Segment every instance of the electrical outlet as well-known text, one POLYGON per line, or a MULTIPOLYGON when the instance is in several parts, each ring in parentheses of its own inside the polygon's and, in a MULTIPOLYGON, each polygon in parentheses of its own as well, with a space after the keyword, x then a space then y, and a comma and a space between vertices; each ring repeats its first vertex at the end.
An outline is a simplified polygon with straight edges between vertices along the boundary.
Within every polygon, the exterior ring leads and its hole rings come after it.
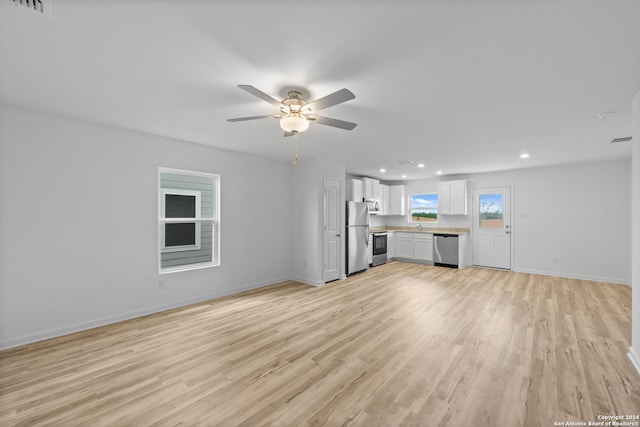
POLYGON ((166 282, 163 280, 159 280, 159 290, 166 290, 166 282))

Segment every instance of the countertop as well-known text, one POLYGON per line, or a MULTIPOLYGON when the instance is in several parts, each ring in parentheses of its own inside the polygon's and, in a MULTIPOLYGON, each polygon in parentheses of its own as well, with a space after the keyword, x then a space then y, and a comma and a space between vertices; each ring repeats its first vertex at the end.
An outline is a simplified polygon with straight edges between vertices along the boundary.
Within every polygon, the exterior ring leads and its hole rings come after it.
POLYGON ((432 234, 436 233, 441 234, 464 235, 468 235, 470 231, 468 228, 451 228, 433 227, 423 226, 422 229, 420 227, 410 226, 403 227, 401 226, 386 226, 382 227, 374 227, 370 229, 370 233, 389 232, 401 232, 424 233, 432 234))

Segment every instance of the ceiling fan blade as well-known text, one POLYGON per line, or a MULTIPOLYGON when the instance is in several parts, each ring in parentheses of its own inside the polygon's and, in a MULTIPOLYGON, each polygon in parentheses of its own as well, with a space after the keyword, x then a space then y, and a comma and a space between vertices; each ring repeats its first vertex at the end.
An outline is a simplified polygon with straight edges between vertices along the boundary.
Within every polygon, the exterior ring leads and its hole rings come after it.
POLYGON ((322 110, 327 108, 356 98, 352 92, 345 88, 342 89, 317 100, 311 102, 306 106, 313 112, 322 110))
POLYGON ((230 122, 234 122, 252 120, 268 118, 280 118, 280 116, 278 115, 263 115, 259 116, 254 116, 238 118, 226 119, 226 120, 230 122))
POLYGON ((254 87, 250 85, 238 85, 238 87, 265 101, 268 103, 273 105, 279 108, 283 105, 281 102, 267 94, 254 87))
POLYGON ((317 123, 334 127, 346 130, 351 130, 353 129, 358 125, 355 123, 341 120, 337 119, 314 115, 313 118, 314 122, 317 123))

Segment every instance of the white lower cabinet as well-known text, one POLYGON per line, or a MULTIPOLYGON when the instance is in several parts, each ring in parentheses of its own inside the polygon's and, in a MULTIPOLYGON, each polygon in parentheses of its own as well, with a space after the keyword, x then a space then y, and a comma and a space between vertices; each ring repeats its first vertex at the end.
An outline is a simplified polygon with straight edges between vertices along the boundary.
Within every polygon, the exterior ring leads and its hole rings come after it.
POLYGON ((413 233, 395 232, 395 258, 410 259, 414 259, 413 233))
POLYGON ((396 231, 394 240, 395 242, 395 253, 394 258, 397 258, 412 261, 429 262, 433 262, 433 235, 428 233, 419 233, 397 232, 396 231))
POLYGON ((462 269, 466 267, 471 265, 471 247, 468 243, 469 237, 468 235, 459 235, 458 240, 459 253, 459 257, 458 261, 459 269, 462 269))
MULTIPOLYGON (((392 238, 388 238, 388 259, 395 259, 405 261, 432 264, 434 261, 433 244, 433 234, 422 232, 418 233, 395 231, 392 238)), ((462 269, 470 265, 470 248, 468 244, 468 235, 458 235, 458 242, 459 251, 458 260, 458 268, 462 269)))
POLYGON ((414 233, 414 259, 418 261, 433 262, 433 234, 414 233))
POLYGON ((387 232, 387 259, 390 260, 394 258, 395 256, 395 236, 394 232, 387 232))

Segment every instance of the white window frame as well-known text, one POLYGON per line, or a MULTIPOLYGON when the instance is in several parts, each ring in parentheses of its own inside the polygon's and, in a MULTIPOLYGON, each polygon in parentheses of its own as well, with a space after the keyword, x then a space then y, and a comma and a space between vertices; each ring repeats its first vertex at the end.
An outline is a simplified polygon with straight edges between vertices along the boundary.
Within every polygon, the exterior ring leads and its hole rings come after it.
POLYGON ((440 201, 438 196, 438 204, 436 208, 436 221, 414 221, 412 214, 414 210, 420 210, 426 208, 412 208, 412 200, 414 196, 421 195, 434 195, 439 196, 437 192, 432 191, 430 192, 418 192, 410 194, 408 198, 408 213, 407 222, 414 224, 437 224, 440 219, 440 215, 438 211, 440 201))
POLYGON ((161 233, 161 250, 163 253, 172 252, 176 252, 193 250, 197 250, 201 248, 201 222, 197 220, 201 219, 201 192, 194 190, 172 189, 161 189, 161 216, 160 221, 162 222, 161 233), (167 247, 165 237, 165 225, 171 223, 195 223, 195 244, 191 245, 175 246, 167 247), (195 217, 181 218, 166 218, 166 195, 172 195, 195 196, 195 217))
MULTIPOLYGON (((158 247, 157 251, 158 257, 158 273, 162 274, 220 266, 220 175, 216 174, 169 168, 158 167, 158 247), (208 177, 212 179, 214 196, 214 208, 212 217, 201 217, 201 209, 200 200, 197 201, 197 218, 189 218, 185 221, 180 218, 163 218, 164 214, 164 194, 167 191, 189 191, 189 190, 162 188, 161 179, 163 173, 177 174, 208 177), (169 222, 188 222, 197 224, 197 243, 200 243, 200 224, 205 223, 211 223, 213 236, 212 247, 212 260, 207 262, 189 264, 171 267, 162 268, 162 254, 170 251, 163 251, 164 243, 164 224, 169 222)), ((193 245, 187 250, 197 250, 193 245)))

